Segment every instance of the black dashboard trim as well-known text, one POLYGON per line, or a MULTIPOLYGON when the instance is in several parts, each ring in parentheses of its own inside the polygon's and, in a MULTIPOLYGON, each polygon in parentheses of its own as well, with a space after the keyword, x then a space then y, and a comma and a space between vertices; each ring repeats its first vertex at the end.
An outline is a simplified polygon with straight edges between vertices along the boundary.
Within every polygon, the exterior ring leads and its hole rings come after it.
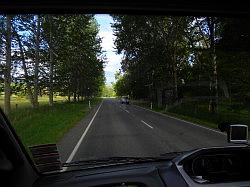
POLYGON ((184 179, 188 185, 189 186, 225 186, 229 184, 235 185, 238 186, 243 186, 246 184, 245 183, 250 186, 250 178, 249 181, 231 181, 218 183, 202 184, 195 181, 187 174, 183 167, 184 163, 200 155, 205 154, 211 153, 216 154, 227 151, 239 151, 240 148, 242 151, 246 150, 250 151, 250 147, 245 145, 244 146, 240 145, 236 145, 238 146, 219 147, 206 148, 198 149, 181 156, 175 158, 173 161, 176 166, 177 169, 184 179))

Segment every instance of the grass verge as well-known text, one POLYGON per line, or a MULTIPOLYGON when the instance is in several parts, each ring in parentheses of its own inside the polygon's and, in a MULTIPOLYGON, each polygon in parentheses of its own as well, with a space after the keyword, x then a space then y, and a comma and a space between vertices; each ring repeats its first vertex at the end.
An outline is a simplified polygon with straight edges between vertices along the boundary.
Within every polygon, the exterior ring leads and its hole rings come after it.
MULTIPOLYGON (((196 104, 192 103, 185 103, 174 107, 173 107, 167 110, 165 110, 161 108, 153 107, 153 109, 151 110, 158 112, 184 120, 197 124, 207 127, 215 129, 219 129, 217 127, 220 122, 229 122, 250 125, 250 110, 245 108, 243 109, 232 110, 228 105, 224 103, 219 106, 219 112, 215 114, 211 113, 208 112, 208 105, 205 103, 201 103, 197 106, 196 104)), ((150 103, 145 101, 133 101, 132 103, 139 106, 149 109, 150 109, 150 103)))
MULTIPOLYGON (((88 114, 89 110, 88 102, 87 100, 82 102, 74 103, 65 102, 62 100, 57 100, 53 107, 49 107, 48 102, 40 100, 40 104, 39 108, 35 109, 31 108, 27 103, 20 100, 17 102, 19 106, 17 108, 13 108, 9 116, 10 121, 17 133, 26 148, 29 146, 42 144, 53 143, 57 143, 63 136, 67 132, 82 119, 88 114)), ((102 99, 91 99, 92 107, 99 103, 102 99)))

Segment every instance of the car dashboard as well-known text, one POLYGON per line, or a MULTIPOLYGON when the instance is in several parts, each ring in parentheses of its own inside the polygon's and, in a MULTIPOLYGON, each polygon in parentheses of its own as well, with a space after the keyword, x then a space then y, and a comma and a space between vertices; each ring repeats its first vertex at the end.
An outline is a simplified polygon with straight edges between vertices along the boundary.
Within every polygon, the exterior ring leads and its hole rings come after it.
POLYGON ((138 187, 146 187, 157 186, 162 187, 166 186, 170 187, 199 186, 216 186, 220 187, 225 186, 250 186, 250 174, 249 169, 250 164, 249 160, 250 156, 250 148, 247 146, 232 146, 230 147, 224 147, 208 148, 191 151, 183 154, 171 160, 142 163, 138 164, 138 163, 100 167, 96 167, 65 172, 42 176, 34 183, 33 187, 44 187, 42 186, 54 187, 61 186, 59 187, 70 186, 78 187, 83 186, 100 187, 117 187, 121 186, 138 187))

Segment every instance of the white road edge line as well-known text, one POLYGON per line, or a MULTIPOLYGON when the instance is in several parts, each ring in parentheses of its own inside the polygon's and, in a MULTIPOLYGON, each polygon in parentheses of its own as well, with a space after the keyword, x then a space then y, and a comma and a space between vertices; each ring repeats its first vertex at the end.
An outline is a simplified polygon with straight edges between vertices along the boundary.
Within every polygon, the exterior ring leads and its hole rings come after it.
POLYGON ((141 122, 150 128, 152 129, 154 128, 145 122, 146 121, 141 120, 141 122))
MULTIPOLYGON (((78 149, 87 133, 94 120, 96 116, 99 111, 99 110, 101 107, 103 103, 103 100, 100 105, 92 118, 84 132, 78 142, 74 148, 72 152, 68 158, 66 162, 67 163, 71 162, 75 155, 78 149)), ((67 170, 67 168, 64 168, 62 171, 62 172, 67 170)))
POLYGON ((226 136, 226 134, 222 132, 206 127, 196 124, 192 123, 193 122, 188 122, 188 121, 173 117, 166 114, 165 114, 151 110, 150 110, 146 108, 141 107, 137 105, 132 105, 135 106, 144 110, 146 110, 154 113, 159 114, 166 117, 174 119, 180 121, 196 126, 204 129, 218 133, 226 136))

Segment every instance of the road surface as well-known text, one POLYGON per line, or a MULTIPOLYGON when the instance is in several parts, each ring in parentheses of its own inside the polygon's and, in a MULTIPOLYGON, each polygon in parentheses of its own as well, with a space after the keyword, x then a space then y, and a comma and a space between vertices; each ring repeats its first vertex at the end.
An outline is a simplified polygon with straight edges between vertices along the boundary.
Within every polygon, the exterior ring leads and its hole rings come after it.
POLYGON ((118 100, 112 99, 105 99, 95 110, 92 114, 76 142, 66 142, 69 144, 74 144, 68 154, 64 155, 64 161, 68 162, 72 161, 90 159, 95 159, 114 156, 157 156, 163 153, 188 150, 204 147, 226 145, 226 136, 220 132, 189 123, 157 113, 132 105, 121 105, 118 100))

